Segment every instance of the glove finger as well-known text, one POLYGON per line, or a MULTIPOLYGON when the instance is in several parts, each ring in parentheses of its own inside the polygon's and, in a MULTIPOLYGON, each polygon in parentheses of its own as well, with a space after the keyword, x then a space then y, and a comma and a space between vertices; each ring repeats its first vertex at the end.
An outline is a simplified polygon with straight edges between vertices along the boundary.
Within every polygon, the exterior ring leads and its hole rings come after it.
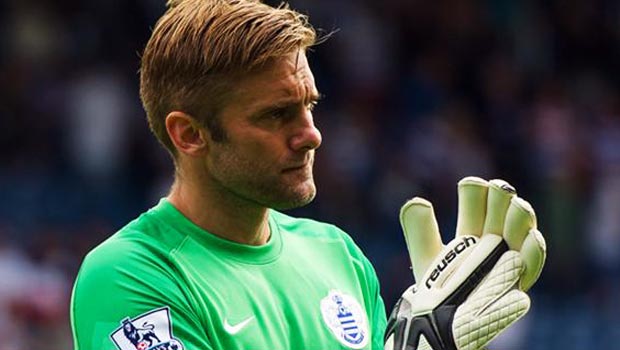
POLYGON ((482 235, 485 218, 487 203, 488 183, 486 180, 476 177, 466 177, 459 181, 458 186, 458 214, 457 221, 456 236, 465 235, 473 235, 479 237, 482 235))
POLYGON ((523 291, 529 290, 539 277, 546 259, 546 245, 545 240, 541 233, 535 229, 529 230, 529 232, 524 241, 520 252, 525 268, 519 282, 519 288, 523 291))
POLYGON ((458 350, 476 350, 482 348, 499 335, 500 333, 526 314, 530 307, 530 299, 524 292, 515 289, 508 292, 487 307, 482 314, 468 313, 463 312, 465 304, 456 310, 453 326, 453 332, 455 343, 458 350))
POLYGON ((503 236, 510 249, 518 251, 520 250, 525 238, 531 229, 536 229, 536 218, 535 213, 531 205, 526 201, 519 197, 516 196, 511 199, 511 202, 507 212, 503 232, 504 232, 503 236))
POLYGON ((483 230, 483 234, 491 233, 502 236, 506 216, 512 197, 514 197, 516 193, 515 189, 508 182, 498 179, 489 181, 489 187, 487 199, 487 204, 486 215, 483 230))
POLYGON ((416 281, 420 281, 436 256, 441 250, 443 246, 437 222, 432 205, 429 201, 419 197, 415 197, 404 204, 400 212, 400 221, 407 246, 414 275, 416 281))

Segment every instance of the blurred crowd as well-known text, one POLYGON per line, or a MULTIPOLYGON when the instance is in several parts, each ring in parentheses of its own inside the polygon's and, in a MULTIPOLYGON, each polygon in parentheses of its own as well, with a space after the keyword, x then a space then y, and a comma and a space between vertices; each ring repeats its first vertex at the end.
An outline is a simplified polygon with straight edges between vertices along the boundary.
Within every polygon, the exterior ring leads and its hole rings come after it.
MULTIPOLYGON (((609 0, 520 1, 408 0, 294 0, 291 6, 309 15, 313 24, 332 37, 308 54, 319 88, 325 96, 314 116, 324 139, 316 160, 318 195, 314 203, 290 213, 335 223, 351 234, 376 266, 388 310, 413 279, 398 221, 398 208, 408 198, 418 195, 433 201, 446 240, 455 228, 457 180, 468 175, 506 179, 537 209, 539 227, 548 241, 548 259, 541 281, 534 287, 532 312, 496 344, 502 349, 563 349, 608 348, 620 340, 620 156, 620 2, 609 0)), ((174 173, 169 158, 148 131, 138 94, 139 54, 165 4, 165 0, 5 0, 0 3, 0 262, 0 350, 71 349, 68 306, 72 284, 82 258, 89 250, 165 195, 174 173)))

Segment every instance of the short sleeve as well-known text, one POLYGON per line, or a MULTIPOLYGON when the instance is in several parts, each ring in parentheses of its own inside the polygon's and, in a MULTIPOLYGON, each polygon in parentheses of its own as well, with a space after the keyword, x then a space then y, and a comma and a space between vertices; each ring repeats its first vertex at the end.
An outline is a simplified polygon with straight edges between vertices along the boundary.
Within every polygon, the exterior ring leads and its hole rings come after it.
POLYGON ((179 350, 208 350, 212 348, 199 318, 192 308, 190 303, 191 297, 179 282, 172 271, 161 262, 166 260, 142 249, 137 249, 130 244, 116 242, 113 244, 100 246, 87 256, 79 272, 74 286, 71 303, 71 322, 75 350, 143 350, 160 343, 162 349, 179 350))

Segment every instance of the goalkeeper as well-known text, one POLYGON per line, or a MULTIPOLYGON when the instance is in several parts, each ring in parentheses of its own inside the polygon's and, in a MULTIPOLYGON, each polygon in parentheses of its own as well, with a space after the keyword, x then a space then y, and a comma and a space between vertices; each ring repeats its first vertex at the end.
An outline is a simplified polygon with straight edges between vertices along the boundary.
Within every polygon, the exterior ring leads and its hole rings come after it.
POLYGON ((459 225, 456 239, 443 247, 429 202, 416 198, 403 207, 401 217, 417 284, 406 291, 392 313, 388 324, 374 268, 347 234, 332 225, 288 216, 278 211, 307 205, 314 198, 316 190, 312 173, 315 150, 321 145, 321 135, 313 124, 312 111, 320 96, 306 58, 306 50, 318 41, 306 17, 286 7, 273 8, 254 0, 178 0, 169 2, 168 9, 156 25, 143 53, 140 72, 140 94, 152 132, 170 153, 175 164, 175 180, 168 196, 90 252, 84 261, 75 282, 71 305, 71 320, 76 350, 342 349, 479 349, 528 310, 529 300, 525 292, 538 277, 544 261, 544 242, 537 232, 534 211, 507 184, 468 177, 459 184, 459 225))

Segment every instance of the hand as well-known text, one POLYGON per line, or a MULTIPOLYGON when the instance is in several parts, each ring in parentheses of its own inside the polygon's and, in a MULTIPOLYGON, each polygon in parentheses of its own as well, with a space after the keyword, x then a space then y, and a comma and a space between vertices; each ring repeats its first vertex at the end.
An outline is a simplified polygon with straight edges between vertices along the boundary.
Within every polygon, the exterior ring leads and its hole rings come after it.
POLYGON ((536 216, 530 204, 517 196, 513 187, 501 180, 486 181, 475 177, 468 177, 461 180, 458 185, 459 198, 456 236, 448 245, 443 246, 431 203, 421 198, 415 198, 409 201, 401 208, 400 219, 409 252, 416 284, 407 289, 397 303, 389 319, 385 337, 385 350, 409 350, 476 350, 482 348, 529 310, 530 300, 525 292, 533 285, 540 275, 546 256, 545 240, 536 228, 536 216))

